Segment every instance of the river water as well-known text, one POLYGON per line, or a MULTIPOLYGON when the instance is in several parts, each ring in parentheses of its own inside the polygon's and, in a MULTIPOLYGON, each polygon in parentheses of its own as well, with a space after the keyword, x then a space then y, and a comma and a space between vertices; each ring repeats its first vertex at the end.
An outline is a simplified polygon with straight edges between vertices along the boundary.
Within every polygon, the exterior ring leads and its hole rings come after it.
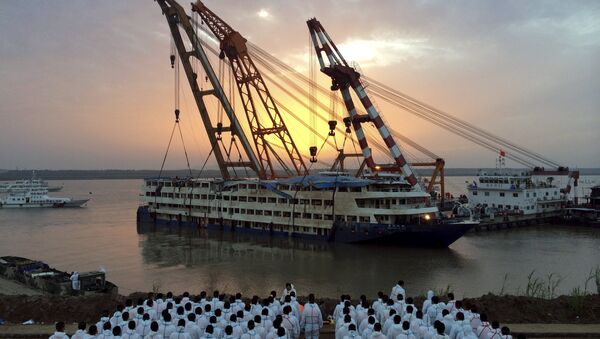
MULTIPOLYGON (((543 277, 553 273, 561 277, 558 292, 569 293, 573 287, 582 286, 590 270, 600 263, 600 229, 566 226, 536 226, 466 235, 447 249, 411 249, 357 245, 345 245, 230 235, 208 235, 187 229, 140 227, 136 226, 136 211, 141 180, 87 180, 83 181, 64 181, 65 189, 52 195, 82 197, 92 193, 92 200, 85 209, 56 209, 0 210, 0 255, 13 255, 42 260, 63 271, 86 271, 105 267, 109 279, 117 284, 124 295, 134 291, 148 291, 155 288, 177 292, 219 289, 228 293, 240 291, 246 294, 264 295, 273 289, 281 291, 286 281, 294 282, 300 294, 315 293, 319 296, 335 297, 342 293, 358 296, 363 293, 371 297, 379 290, 388 291, 397 279, 404 279, 410 295, 421 293, 430 288, 442 289, 449 285, 459 296, 476 296, 502 290, 513 293, 523 290, 527 284, 527 275, 535 269, 535 275, 543 277)), ((451 177, 446 179, 450 188, 460 189, 469 178, 451 177)), ((587 177, 582 180, 589 185, 600 182, 600 177, 587 177)))

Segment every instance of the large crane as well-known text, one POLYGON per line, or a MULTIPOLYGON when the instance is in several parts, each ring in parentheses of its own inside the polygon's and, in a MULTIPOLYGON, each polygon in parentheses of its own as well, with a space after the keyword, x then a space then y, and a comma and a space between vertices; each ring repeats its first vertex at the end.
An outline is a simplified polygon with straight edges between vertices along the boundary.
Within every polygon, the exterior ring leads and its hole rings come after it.
POLYGON ((421 188, 410 166, 407 162, 393 136, 388 129, 379 113, 369 98, 360 79, 360 74, 348 64, 319 21, 314 18, 307 21, 310 34, 320 65, 320 70, 331 78, 332 82, 331 90, 339 90, 341 93, 365 161, 366 166, 374 172, 380 171, 401 172, 408 183, 412 186, 421 188), (373 123, 378 131, 394 160, 394 164, 376 164, 362 127, 362 123, 373 123), (351 86, 368 114, 359 114, 354 104, 350 91, 351 86), (324 52, 329 64, 324 63, 323 52, 324 52))
MULTIPOLYGON (((230 103, 225 94, 221 84, 211 65, 207 56, 204 51, 186 12, 175 0, 157 0, 167 21, 172 35, 173 41, 190 85, 196 105, 204 125, 219 168, 223 178, 228 180, 231 176, 228 169, 243 168, 249 168, 256 172, 259 177, 264 178, 265 174, 235 115, 230 103), (220 122, 213 126, 205 101, 205 96, 215 96, 224 110, 230 122, 229 126, 223 126, 220 122), (238 139, 246 156, 245 160, 232 161, 228 156, 230 152, 220 142, 222 133, 230 133, 232 142, 238 139), (198 83, 198 78, 191 63, 191 58, 195 58, 199 61, 206 73, 206 76, 213 88, 202 90, 198 83), (192 50, 187 50, 180 28, 187 37, 192 46, 192 50)), ((176 62, 174 53, 171 57, 172 66, 176 62)), ((176 109, 176 116, 180 113, 176 109)))
POLYGON ((273 98, 270 93, 262 76, 248 52, 245 38, 204 5, 200 0, 192 5, 192 10, 198 14, 220 43, 220 58, 227 57, 231 66, 253 138, 261 167, 270 179, 278 176, 272 158, 276 159, 288 175, 303 175, 307 173, 307 169, 302 157, 298 150, 273 98), (270 143, 270 137, 283 146, 289 159, 285 159, 281 159, 270 143), (287 160, 292 164, 293 170, 286 164, 287 160), (260 103, 256 102, 254 95, 258 96, 260 103))

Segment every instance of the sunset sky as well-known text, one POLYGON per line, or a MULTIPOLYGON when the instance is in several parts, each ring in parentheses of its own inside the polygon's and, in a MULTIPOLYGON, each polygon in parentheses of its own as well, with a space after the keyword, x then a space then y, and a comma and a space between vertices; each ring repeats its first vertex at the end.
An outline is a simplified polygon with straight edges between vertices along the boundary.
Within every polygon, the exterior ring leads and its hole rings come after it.
MULTIPOLYGON (((319 0, 297 1, 253 0, 248 1, 206 0, 205 4, 248 39, 299 70, 307 72, 308 40, 307 19, 317 17, 340 47, 346 58, 358 62, 366 75, 454 115, 568 166, 583 167, 600 167, 600 1, 415 1, 319 0)), ((160 167, 173 122, 173 71, 169 64, 170 32, 158 5, 152 0, 54 1, 2 1, 0 12, 0 168, 79 169, 154 169, 160 167)), ((448 167, 494 167, 495 154, 390 106, 380 105, 386 120, 397 130, 445 158, 448 167)), ((209 149, 186 82, 182 82, 182 127, 193 167, 201 167, 209 149)), ((292 121, 290 126, 304 154, 311 142, 302 127, 292 121)), ((167 168, 184 168, 180 144, 175 143, 172 157, 168 161, 167 168)), ((326 85, 324 75, 319 74, 319 81, 326 85)), ((186 9, 191 1, 180 1, 186 9)))

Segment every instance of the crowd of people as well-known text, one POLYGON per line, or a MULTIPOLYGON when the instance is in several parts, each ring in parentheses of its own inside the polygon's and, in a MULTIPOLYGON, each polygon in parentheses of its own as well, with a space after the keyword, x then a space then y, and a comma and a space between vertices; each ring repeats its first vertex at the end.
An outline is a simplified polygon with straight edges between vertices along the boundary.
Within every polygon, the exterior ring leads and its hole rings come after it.
MULTIPOLYGON (((324 316, 313 294, 309 294, 306 302, 302 304, 297 300, 295 287, 289 282, 279 298, 274 290, 264 300, 255 295, 249 301, 242 298, 241 292, 228 297, 215 290, 211 297, 204 291, 197 296, 191 296, 187 291, 177 298, 171 292, 164 294, 149 294, 147 299, 127 300, 113 312, 105 311, 99 321, 94 324, 78 323, 78 329, 69 339, 298 339, 302 335, 308 339, 318 339, 324 324, 324 316)), ((452 293, 447 293, 447 302, 443 302, 430 289, 422 305, 416 306, 411 297, 407 297, 403 281, 399 281, 392 289, 389 295, 379 292, 376 299, 371 302, 363 295, 354 302, 349 295, 342 295, 331 315, 324 315, 335 329, 335 339, 507 339, 512 338, 509 328, 494 321, 489 322, 485 313, 479 313, 475 307, 465 308, 460 300, 456 300, 452 293)), ((64 322, 58 322, 54 333, 49 339, 68 339, 64 322)), ((525 338, 521 334, 516 338, 525 338)))

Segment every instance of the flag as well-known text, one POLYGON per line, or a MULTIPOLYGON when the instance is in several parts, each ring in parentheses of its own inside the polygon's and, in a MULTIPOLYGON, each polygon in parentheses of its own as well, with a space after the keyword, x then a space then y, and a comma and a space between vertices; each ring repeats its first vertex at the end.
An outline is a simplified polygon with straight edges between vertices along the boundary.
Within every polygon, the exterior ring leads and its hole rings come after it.
POLYGON ((506 152, 504 150, 500 150, 500 156, 505 157, 506 156, 506 152))

